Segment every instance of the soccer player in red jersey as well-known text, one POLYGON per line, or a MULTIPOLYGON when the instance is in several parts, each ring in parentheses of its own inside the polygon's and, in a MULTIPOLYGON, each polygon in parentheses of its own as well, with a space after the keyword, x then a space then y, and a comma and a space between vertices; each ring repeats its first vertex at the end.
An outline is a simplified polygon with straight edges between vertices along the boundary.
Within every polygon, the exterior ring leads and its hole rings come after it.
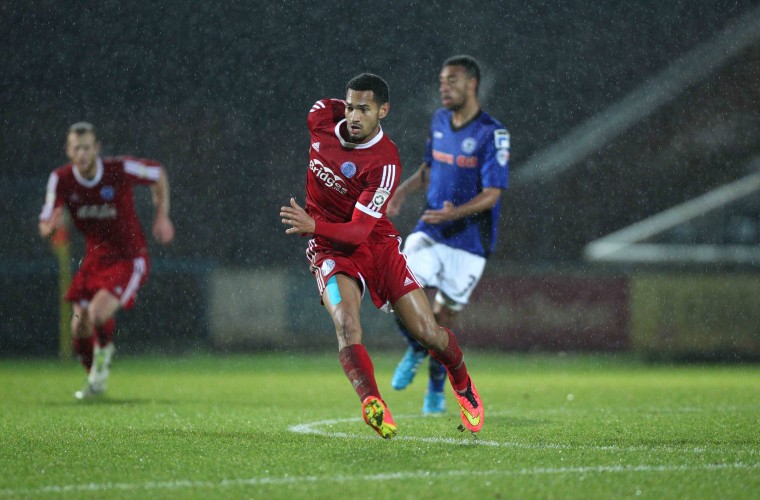
POLYGON ((115 313, 121 308, 128 309, 133 306, 137 292, 148 276, 149 264, 146 241, 135 210, 132 188, 134 184, 150 185, 155 211, 152 230, 155 239, 163 244, 171 243, 175 231, 169 215, 169 182, 164 168, 156 161, 131 157, 101 158, 95 128, 87 122, 78 122, 70 127, 67 135, 66 152, 71 162, 52 171, 48 181, 45 202, 39 218, 39 232, 42 237, 48 237, 64 225, 63 208, 68 208, 74 225, 85 236, 85 256, 65 297, 73 306, 72 329, 74 350, 88 373, 87 385, 75 394, 78 400, 101 394, 105 389, 114 348, 115 313))
POLYGON ((327 99, 319 101, 312 107, 307 120, 311 136, 309 167, 307 173, 305 207, 300 207, 292 197, 289 206, 281 207, 282 223, 288 226, 285 233, 311 236, 306 253, 324 305, 335 325, 341 366, 361 401, 364 421, 386 440, 396 435, 396 425, 378 389, 371 360, 361 341, 360 303, 366 289, 377 308, 396 312, 416 340, 429 349, 430 354, 445 367, 461 409, 461 419, 465 428, 476 433, 482 428, 484 416, 483 406, 466 368, 461 350, 453 333, 437 324, 424 291, 409 268, 401 251, 399 233, 385 215, 387 204, 399 183, 401 168, 397 147, 384 133, 380 122, 389 112, 389 91, 386 82, 377 75, 363 73, 348 81, 345 100, 327 99))

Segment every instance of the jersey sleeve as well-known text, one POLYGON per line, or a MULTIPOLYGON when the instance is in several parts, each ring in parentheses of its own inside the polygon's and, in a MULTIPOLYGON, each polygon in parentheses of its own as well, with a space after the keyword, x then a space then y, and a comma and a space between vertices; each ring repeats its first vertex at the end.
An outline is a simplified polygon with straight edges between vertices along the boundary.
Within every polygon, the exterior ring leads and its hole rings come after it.
POLYGON ((346 101, 339 99, 322 99, 314 104, 310 110, 307 119, 307 123, 310 131, 323 127, 334 125, 345 117, 345 111, 346 101))
POLYGON ((367 183, 365 188, 357 200, 355 208, 368 215, 377 219, 381 218, 387 210, 387 201, 395 192, 398 185, 401 171, 399 159, 397 155, 392 161, 384 165, 380 168, 373 169, 367 179, 367 183))
POLYGON ((126 156, 122 158, 123 169, 132 182, 140 184, 152 184, 160 180, 162 164, 154 160, 126 156))
POLYGON ((486 141, 483 153, 481 172, 482 184, 483 188, 497 188, 506 189, 508 185, 509 162, 510 152, 510 133, 504 128, 493 129, 491 136, 486 141))
POLYGON ((315 226, 314 235, 323 237, 335 242, 345 245, 356 246, 365 241, 377 223, 378 219, 374 218, 362 211, 355 208, 353 212, 351 221, 344 223, 332 223, 321 220, 315 220, 315 226))
POLYGON ((49 177, 46 188, 45 200, 41 212, 39 216, 39 220, 46 221, 50 219, 53 211, 56 207, 63 205, 64 201, 63 197, 58 194, 58 187, 59 175, 54 170, 49 177))

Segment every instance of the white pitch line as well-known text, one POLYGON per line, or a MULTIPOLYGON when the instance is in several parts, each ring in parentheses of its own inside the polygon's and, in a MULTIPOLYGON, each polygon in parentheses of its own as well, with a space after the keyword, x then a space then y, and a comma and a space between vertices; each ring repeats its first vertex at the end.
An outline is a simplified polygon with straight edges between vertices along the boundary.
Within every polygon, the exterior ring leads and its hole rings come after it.
POLYGON ((706 472, 733 469, 745 470, 760 469, 760 463, 733 462, 727 463, 694 465, 688 464, 676 464, 654 465, 649 464, 631 465, 562 467, 541 467, 501 470, 497 469, 485 470, 453 470, 441 472, 421 471, 409 471, 362 475, 352 475, 260 477, 206 481, 179 480, 175 481, 152 481, 140 483, 95 483, 47 486, 36 488, 8 488, 0 490, 0 495, 8 497, 47 494, 101 492, 112 491, 139 491, 197 489, 216 489, 243 486, 278 485, 288 485, 304 483, 315 483, 398 480, 411 479, 432 479, 467 476, 466 477, 520 476, 578 474, 683 472, 702 471, 706 472))
MULTIPOLYGON (((731 462, 726 463, 694 465, 690 464, 589 466, 549 468, 542 467, 505 470, 455 470, 441 472, 417 471, 390 472, 370 475, 354 475, 261 477, 230 479, 215 481, 180 480, 170 481, 151 481, 139 483, 98 483, 53 485, 36 488, 10 488, 0 489, 0 495, 5 497, 82 492, 173 490, 186 489, 216 489, 240 486, 275 485, 287 485, 305 483, 368 481, 469 476, 516 476, 572 474, 659 472, 716 471, 730 469, 760 469, 760 463, 731 462)), ((423 442, 435 444, 468 445, 530 449, 580 449, 602 451, 668 451, 701 453, 707 451, 721 451, 717 448, 692 448, 654 447, 581 446, 548 443, 542 444, 531 444, 482 440, 469 437, 464 439, 408 436, 397 436, 394 441, 402 440, 423 442)), ((376 441, 377 437, 370 433, 357 434, 324 431, 316 428, 321 426, 361 422, 360 418, 343 418, 318 421, 290 426, 288 430, 295 433, 347 439, 364 439, 376 441)), ((423 418, 423 415, 404 415, 404 419, 423 418)), ((743 450, 754 456, 760 453, 758 449, 743 450)), ((491 416, 503 416, 511 412, 491 413, 491 416)))
MULTIPOLYGON (((695 453, 701 454, 710 451, 716 452, 725 451, 739 451, 750 454, 752 456, 760 455, 760 449, 756 448, 743 449, 719 447, 685 447, 661 446, 633 446, 625 447, 613 445, 580 445, 553 443, 542 443, 536 444, 504 441, 484 440, 468 435, 462 438, 453 438, 410 436, 397 435, 393 441, 411 441, 435 444, 497 447, 536 450, 547 450, 551 449, 562 450, 579 450, 625 452, 639 452, 643 451, 660 452, 695 453)), ((331 425, 362 422, 361 418, 341 418, 324 420, 290 426, 288 430, 295 433, 335 438, 377 440, 376 436, 371 433, 352 434, 341 431, 328 431, 317 428, 331 425)), ((403 419, 418 418, 431 418, 420 415, 402 415, 403 419)), ((491 416, 502 416, 504 415, 492 412, 491 416)))

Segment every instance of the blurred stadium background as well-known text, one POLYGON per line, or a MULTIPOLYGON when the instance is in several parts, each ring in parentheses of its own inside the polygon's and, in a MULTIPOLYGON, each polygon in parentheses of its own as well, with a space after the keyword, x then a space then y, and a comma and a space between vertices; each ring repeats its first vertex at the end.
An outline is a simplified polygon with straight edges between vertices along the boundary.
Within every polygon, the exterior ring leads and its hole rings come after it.
MULTIPOLYGON (((161 160, 169 169, 177 240, 168 250, 152 244, 153 271, 134 310, 119 315, 120 352, 335 348, 332 326, 321 308, 303 256, 304 241, 284 236, 277 210, 291 195, 302 201, 308 142, 305 117, 313 101, 326 96, 343 96, 345 82, 356 73, 369 70, 385 77, 391 86, 392 111, 384 126, 399 147, 407 176, 419 165, 431 112, 438 106, 436 77, 442 60, 455 53, 470 53, 481 60, 485 73, 481 93, 484 108, 505 123, 512 133, 511 186, 506 195, 499 249, 460 324, 462 344, 482 349, 590 351, 636 350, 655 358, 760 359, 760 16, 756 1, 516 2, 482 1, 472 8, 457 2, 388 2, 367 7, 291 2, 98 2, 8 1, 0 3, 0 146, 1 170, 0 356, 55 356, 59 350, 58 264, 50 246, 37 237, 36 222, 50 170, 62 163, 65 129, 74 121, 89 120, 99 128, 104 154, 132 154, 161 160)), ((365 304, 366 342, 378 348, 402 348, 389 318, 365 304)), ((422 202, 395 221, 404 234, 412 228, 422 202)), ((148 191, 137 193, 143 221, 151 214, 148 191)), ((74 234, 69 262, 75 267, 83 246, 74 234)))

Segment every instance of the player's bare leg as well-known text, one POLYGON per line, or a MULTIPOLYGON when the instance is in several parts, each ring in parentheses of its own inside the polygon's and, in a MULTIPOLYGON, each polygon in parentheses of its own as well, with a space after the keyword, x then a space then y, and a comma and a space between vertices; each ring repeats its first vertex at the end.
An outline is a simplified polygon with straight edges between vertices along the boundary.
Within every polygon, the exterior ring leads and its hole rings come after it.
POLYGON ((82 338, 87 335, 92 349, 87 386, 83 389, 74 393, 78 400, 101 394, 105 391, 114 349, 112 338, 114 327, 114 315, 120 306, 119 300, 105 289, 98 291, 90 302, 85 310, 80 307, 80 312, 82 320, 78 329, 78 335, 82 338))
POLYGON ((361 344, 362 330, 360 319, 361 291, 360 286, 355 279, 343 274, 336 274, 328 280, 322 300, 334 323, 338 340, 339 360, 344 371, 362 403, 362 414, 365 421, 382 437, 387 439, 396 435, 396 426, 388 409, 380 395, 374 374, 374 367, 365 347, 361 344))
POLYGON ((436 321, 426 295, 422 289, 417 289, 404 295, 393 304, 393 308, 414 339, 426 348, 435 352, 441 352, 445 350, 448 344, 447 336, 436 321))
POLYGON ((343 274, 336 274, 328 280, 322 299, 325 307, 332 318, 336 331, 339 351, 351 345, 360 344, 362 339, 362 328, 360 318, 361 292, 360 286, 355 279, 343 274))
MULTIPOLYGON (((447 370, 441 363, 431 356, 428 362, 428 385, 424 394, 422 413, 428 415, 439 415, 446 413, 446 401, 444 391, 444 386, 447 376, 447 370)), ((434 317, 440 326, 453 330, 457 312, 435 300, 432 305, 434 317)))
MULTIPOLYGON (((396 314, 395 319, 400 332, 406 340, 409 345, 402 358, 396 367, 390 385, 397 390, 403 390, 412 383, 421 364, 429 356, 429 351, 414 339, 400 318, 396 314)), ((440 415, 446 413, 446 401, 444 391, 444 385, 447 378, 447 369, 431 355, 428 362, 428 382, 423 401, 422 413, 426 415, 440 415)), ((432 305, 434 317, 438 325, 451 329, 457 312, 445 306, 436 300, 432 305)))
POLYGON ((86 307, 78 303, 72 303, 73 312, 71 322, 73 349, 79 361, 88 373, 92 365, 93 355, 93 341, 94 343, 92 322, 90 321, 86 307))
POLYGON ((465 427, 473 432, 477 432, 482 428, 484 417, 483 407, 476 389, 468 373, 456 338, 449 329, 438 325, 423 289, 417 289, 405 295, 393 304, 393 308, 404 323, 412 336, 421 344, 429 349, 430 355, 446 367, 451 384, 460 406, 462 423, 465 427))

